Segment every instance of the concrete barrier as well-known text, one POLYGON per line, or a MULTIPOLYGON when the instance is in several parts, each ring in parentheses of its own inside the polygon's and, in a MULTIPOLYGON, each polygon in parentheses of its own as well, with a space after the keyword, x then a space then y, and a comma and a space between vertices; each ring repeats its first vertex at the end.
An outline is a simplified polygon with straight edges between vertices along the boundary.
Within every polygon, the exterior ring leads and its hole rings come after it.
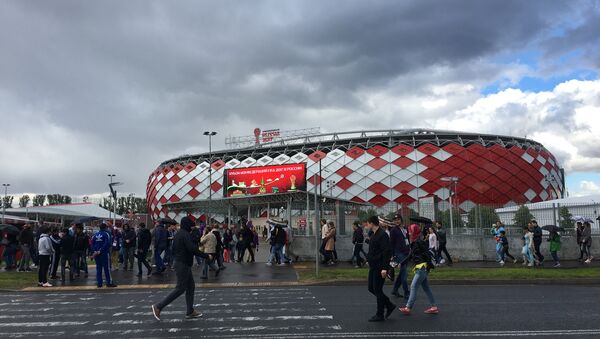
MULTIPOLYGON (((494 261, 496 257, 495 252, 495 240, 491 237, 474 236, 464 235, 447 235, 448 240, 447 247, 451 256, 458 261, 494 261)), ((297 257, 303 261, 315 259, 315 237, 295 236, 289 248, 289 251, 293 257, 297 257)), ((579 258, 579 247, 576 242, 576 238, 571 236, 563 236, 561 239, 562 245, 559 254, 560 258, 566 260, 573 260, 579 258)), ((353 247, 350 236, 337 236, 336 248, 339 260, 342 261, 350 260, 353 253, 353 247)), ((520 259, 522 258, 521 251, 523 245, 523 241, 521 237, 509 236, 510 253, 515 257, 520 259)), ((541 251, 548 262, 552 261, 549 250, 549 243, 544 235, 541 247, 541 251)), ((600 236, 593 236, 592 245, 592 253, 594 253, 596 248, 600 242, 600 236)), ((364 251, 368 253, 368 245, 364 244, 364 251)))

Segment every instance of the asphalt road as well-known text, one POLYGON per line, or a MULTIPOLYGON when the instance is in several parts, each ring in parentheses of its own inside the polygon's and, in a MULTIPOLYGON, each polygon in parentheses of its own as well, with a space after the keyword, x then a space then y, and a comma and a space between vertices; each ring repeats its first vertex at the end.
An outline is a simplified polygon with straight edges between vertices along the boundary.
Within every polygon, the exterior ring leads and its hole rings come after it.
POLYGON ((224 289, 196 289, 197 309, 205 314, 201 320, 184 320, 184 303, 183 296, 163 311, 161 322, 155 321, 150 312, 150 305, 170 292, 166 290, 109 290, 77 292, 27 293, 0 293, 0 337, 21 338, 45 337, 106 338, 200 338, 204 337, 269 338, 312 338, 459 337, 494 337, 499 336, 561 338, 573 336, 595 338, 600 337, 600 303, 598 298, 600 287, 572 286, 434 286, 434 293, 441 311, 439 315, 423 315, 425 296, 420 294, 412 315, 405 316, 396 311, 385 323, 370 323, 366 321, 375 311, 375 300, 363 287, 350 286, 346 287, 307 287, 224 289))

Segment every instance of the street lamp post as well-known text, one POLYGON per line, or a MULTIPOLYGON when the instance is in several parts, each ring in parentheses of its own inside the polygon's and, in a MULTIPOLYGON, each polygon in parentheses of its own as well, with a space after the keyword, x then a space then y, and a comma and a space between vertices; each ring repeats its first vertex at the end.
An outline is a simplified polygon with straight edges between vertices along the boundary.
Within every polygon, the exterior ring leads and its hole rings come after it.
POLYGON ((449 212, 450 219, 451 235, 453 235, 454 234, 453 229, 454 231, 453 212, 452 189, 452 185, 453 183, 457 183, 459 179, 458 177, 442 177, 440 180, 451 183, 449 184, 450 192, 449 190, 449 194, 450 214, 449 212))
POLYGON ((210 224, 211 218, 211 212, 212 190, 212 137, 216 135, 218 133, 214 131, 205 131, 203 134, 209 138, 209 182, 208 186, 209 190, 209 201, 207 215, 208 213, 207 224, 211 225, 210 224))
POLYGON ((5 213, 7 198, 7 191, 10 184, 2 184, 2 185, 4 188, 4 197, 2 201, 2 224, 6 223, 5 222, 5 213))
MULTIPOLYGON (((113 179, 116 175, 114 174, 110 174, 106 175, 110 178, 110 183, 109 187, 112 187, 113 179)), ((113 208, 114 206, 115 212, 116 210, 116 197, 113 197, 114 204, 113 208)), ((112 212, 110 208, 109 209, 109 218, 110 220, 112 216, 111 214, 112 212)))

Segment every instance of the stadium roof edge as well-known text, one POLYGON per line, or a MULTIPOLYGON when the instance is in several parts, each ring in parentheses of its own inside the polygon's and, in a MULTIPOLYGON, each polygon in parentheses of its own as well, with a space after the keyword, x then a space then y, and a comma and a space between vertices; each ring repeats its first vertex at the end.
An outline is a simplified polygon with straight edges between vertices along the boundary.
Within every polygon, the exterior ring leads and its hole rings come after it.
POLYGON ((432 143, 442 145, 451 142, 457 142, 462 145, 476 143, 486 146, 490 144, 500 144, 504 146, 516 145, 522 147, 526 146, 546 150, 541 143, 525 138, 502 135, 418 128, 408 129, 361 130, 357 131, 322 133, 317 135, 296 137, 259 144, 255 146, 235 149, 226 149, 212 152, 209 159, 209 153, 203 153, 192 155, 184 155, 162 162, 159 167, 177 163, 186 163, 191 161, 223 159, 226 161, 231 158, 237 158, 243 156, 251 156, 257 153, 263 154, 272 152, 281 154, 287 152, 304 150, 308 148, 317 150, 348 146, 356 146, 369 147, 383 142, 401 144, 409 144, 416 146, 425 143, 432 143))

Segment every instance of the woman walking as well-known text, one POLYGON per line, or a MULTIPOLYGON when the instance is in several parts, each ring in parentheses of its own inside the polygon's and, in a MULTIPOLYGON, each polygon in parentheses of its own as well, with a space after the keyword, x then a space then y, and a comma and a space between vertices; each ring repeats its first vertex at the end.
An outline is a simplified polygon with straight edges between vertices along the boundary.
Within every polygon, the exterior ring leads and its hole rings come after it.
POLYGON ((336 232, 336 228, 333 222, 329 220, 328 225, 328 230, 325 247, 325 252, 326 250, 328 260, 327 265, 331 265, 335 264, 334 258, 335 259, 334 255, 336 232))
POLYGON ((589 264, 590 264, 593 258, 591 254, 592 237, 591 234, 591 224, 588 222, 584 222, 583 224, 582 239, 582 248, 585 260, 584 263, 589 264))
POLYGON ((534 257, 533 252, 534 254, 533 245, 533 233, 527 226, 524 228, 523 244, 524 243, 522 250, 523 260, 524 260, 523 265, 524 266, 534 267, 534 257))
POLYGON ((410 253, 407 259, 408 261, 412 261, 415 265, 413 270, 415 274, 411 284, 410 295, 407 303, 405 307, 399 309, 401 313, 408 315, 410 314, 416 300, 417 292, 421 286, 429 299, 430 307, 425 310, 424 313, 429 314, 438 314, 439 310, 428 283, 428 273, 434 267, 431 254, 427 246, 421 237, 421 230, 417 224, 410 225, 408 230, 410 242, 410 253))

